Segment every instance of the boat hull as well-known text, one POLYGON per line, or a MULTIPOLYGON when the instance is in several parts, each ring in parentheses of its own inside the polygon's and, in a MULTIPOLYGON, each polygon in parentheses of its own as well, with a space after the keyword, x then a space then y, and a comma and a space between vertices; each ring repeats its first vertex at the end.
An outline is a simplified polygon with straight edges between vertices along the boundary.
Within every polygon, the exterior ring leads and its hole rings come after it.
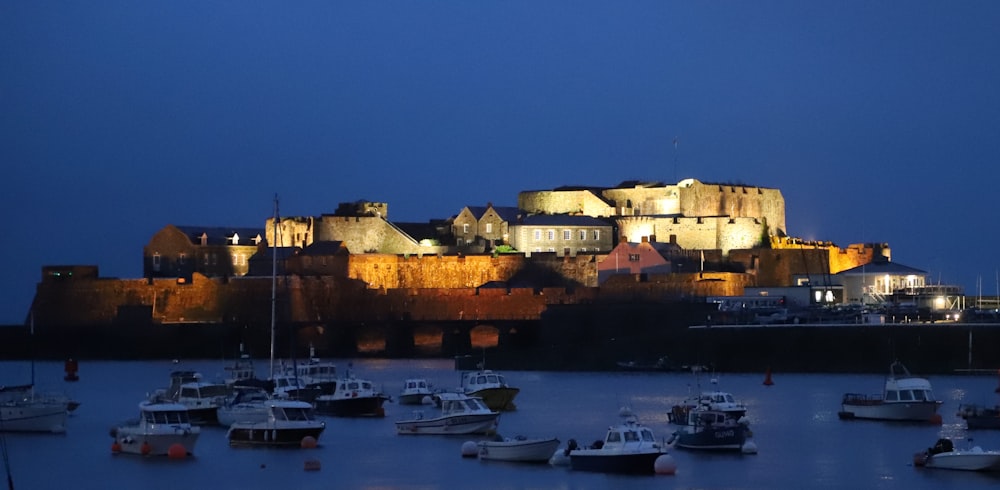
POLYGON ((966 421, 967 429, 1000 429, 1000 409, 964 405, 960 407, 958 415, 966 421))
POLYGON ((59 403, 7 403, 0 406, 0 431, 7 432, 39 432, 62 433, 66 431, 66 423, 68 415, 66 405, 59 403))
POLYGON ((424 405, 425 399, 432 396, 432 393, 428 392, 426 393, 412 393, 408 394, 400 395, 398 399, 398 403, 402 405, 424 405))
POLYGON ((262 446, 285 447, 300 447, 305 437, 311 437, 318 441, 319 437, 326 427, 318 424, 278 426, 273 424, 250 424, 234 423, 229 430, 227 436, 230 446, 262 446))
POLYGON ((396 422, 397 433, 403 435, 437 434, 441 435, 476 434, 492 434, 496 431, 499 413, 491 414, 473 414, 443 417, 428 419, 415 419, 396 422))
POLYGON ((478 455, 481 460, 489 460, 540 463, 547 463, 559 446, 560 442, 556 437, 548 439, 531 439, 499 441, 482 441, 478 443, 479 451, 478 455))
POLYGON ((935 401, 925 402, 883 402, 861 403, 850 403, 846 402, 842 404, 842 411, 838 414, 841 419, 860 419, 894 421, 906 421, 917 422, 940 423, 941 419, 937 412, 941 402, 935 401))
POLYGON ((383 407, 386 397, 379 396, 348 398, 328 398, 324 396, 320 396, 315 401, 316 411, 322 414, 343 417, 384 417, 385 413, 383 407))
POLYGON ((581 471, 609 473, 644 474, 655 474, 655 460, 666 452, 658 450, 639 452, 620 452, 597 449, 579 449, 571 451, 569 456, 571 469, 581 471))
POLYGON ((681 430, 675 433, 673 443, 675 447, 694 450, 727 451, 740 451, 746 441, 746 430, 743 426, 702 428, 694 431, 681 430))
POLYGON ((148 456, 167 456, 170 448, 176 444, 181 445, 189 456, 193 453, 201 431, 195 427, 171 429, 167 426, 168 431, 151 433, 145 432, 140 428, 119 427, 115 434, 115 443, 122 453, 134 454, 148 456))
POLYGON ((488 388, 466 393, 469 396, 477 397, 481 398, 487 407, 494 411, 511 411, 516 409, 514 402, 515 397, 519 392, 519 388, 505 387, 498 387, 496 388, 488 388))
POLYGON ((924 463, 924 467, 931 468, 971 471, 1000 471, 1000 452, 992 451, 956 451, 936 454, 927 457, 924 463))

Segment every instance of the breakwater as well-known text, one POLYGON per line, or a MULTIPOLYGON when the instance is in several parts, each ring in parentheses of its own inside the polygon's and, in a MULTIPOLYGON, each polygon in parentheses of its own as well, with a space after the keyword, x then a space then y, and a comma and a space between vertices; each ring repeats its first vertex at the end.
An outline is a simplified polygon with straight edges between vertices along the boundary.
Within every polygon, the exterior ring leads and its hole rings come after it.
MULTIPOLYGON (((704 365, 721 372, 835 372, 884 373, 892 359, 900 359, 916 373, 996 372, 1000 365, 1000 324, 921 323, 868 325, 793 325, 689 327, 705 317, 707 305, 694 302, 550 305, 537 321, 496 323, 494 344, 478 348, 470 339, 484 326, 475 321, 440 322, 433 324, 404 320, 367 324, 356 323, 284 324, 276 334, 276 351, 280 357, 305 356, 312 345, 322 357, 464 357, 478 360, 485 352, 489 367, 510 370, 615 370, 619 361, 651 361, 665 356, 678 365, 704 365)), ((164 324, 151 323, 123 325, 78 325, 70 329, 49 328, 31 335, 27 326, 0 327, 0 356, 5 359, 112 359, 233 358, 241 342, 257 357, 267 357, 270 334, 266 324, 190 323, 164 324)))

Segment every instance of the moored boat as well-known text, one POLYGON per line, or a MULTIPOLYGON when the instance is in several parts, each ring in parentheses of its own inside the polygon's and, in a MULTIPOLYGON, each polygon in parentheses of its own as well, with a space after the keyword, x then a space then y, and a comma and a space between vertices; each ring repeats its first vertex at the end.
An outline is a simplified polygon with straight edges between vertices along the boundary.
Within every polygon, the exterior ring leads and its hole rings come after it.
POLYGON ((261 388, 234 386, 235 391, 219 407, 217 411, 218 424, 227 427, 236 422, 262 422, 267 420, 269 412, 266 402, 271 398, 267 391, 261 388))
POLYGON ((158 402, 174 402, 188 407, 190 422, 197 425, 214 424, 218 422, 217 413, 224 400, 231 392, 230 386, 224 382, 217 383, 204 381, 200 373, 193 371, 175 371, 170 374, 171 384, 166 390, 159 390, 151 397, 151 401, 158 402))
POLYGON ((965 421, 968 429, 1000 429, 1000 407, 989 407, 971 404, 963 404, 959 406, 957 415, 965 421))
POLYGON ((949 439, 939 439, 933 447, 914 456, 914 464, 921 467, 970 471, 1000 471, 1000 451, 992 450, 986 451, 977 445, 967 450, 957 450, 949 439))
POLYGON ((539 463, 547 463, 560 444, 559 438, 529 438, 521 436, 511 438, 500 438, 491 440, 477 442, 479 459, 516 462, 539 463))
POLYGON ((471 397, 458 393, 441 393, 437 395, 440 402, 440 414, 434 417, 425 417, 422 411, 415 412, 412 418, 398 421, 395 423, 398 434, 437 434, 441 435, 452 434, 494 434, 498 424, 499 412, 491 410, 478 397, 471 397))
POLYGON ((481 398, 487 407, 495 411, 508 411, 516 409, 514 400, 520 389, 510 386, 503 375, 490 370, 481 369, 481 370, 462 373, 460 391, 466 395, 481 398))
POLYGON ((575 440, 570 440, 566 449, 572 470, 613 473, 654 474, 656 459, 667 453, 666 449, 656 441, 652 431, 639 423, 629 410, 623 408, 619 415, 623 418, 621 423, 609 427, 604 438, 587 447, 578 447, 575 440))
POLYGON ((675 432, 668 443, 678 448, 702 450, 727 451, 742 451, 749 435, 748 423, 745 418, 735 419, 721 411, 703 408, 690 411, 688 423, 675 432))
POLYGON ((390 398, 377 390, 370 380, 355 378, 352 368, 348 368, 346 376, 337 380, 335 391, 331 394, 318 395, 314 401, 318 413, 344 417, 381 417, 385 415, 383 404, 390 398))
POLYGON ((398 403, 402 405, 424 405, 425 399, 433 395, 433 387, 426 379, 420 378, 411 378, 404 381, 403 387, 398 398, 398 403))
POLYGON ((842 409, 838 414, 841 419, 860 419, 923 422, 940 424, 942 420, 937 412, 942 401, 935 399, 930 382, 925 378, 914 376, 898 361, 891 364, 882 393, 869 395, 853 393, 846 393, 842 399, 842 409))
POLYGON ((271 399, 264 403, 268 409, 267 419, 263 421, 236 421, 230 427, 227 433, 227 438, 231 446, 302 446, 308 436, 316 443, 325 428, 325 422, 315 419, 313 406, 307 402, 296 400, 289 400, 271 399))
POLYGON ((62 433, 66 431, 66 425, 68 414, 66 403, 62 402, 43 399, 35 399, 29 396, 15 399, 8 399, 0 402, 0 432, 39 432, 62 433))
POLYGON ((160 403, 149 401, 144 401, 139 404, 139 419, 129 420, 111 429, 111 435, 114 440, 112 447, 113 451, 147 456, 170 455, 171 447, 181 446, 186 454, 192 454, 200 434, 200 428, 191 424, 187 407, 177 403, 160 403))

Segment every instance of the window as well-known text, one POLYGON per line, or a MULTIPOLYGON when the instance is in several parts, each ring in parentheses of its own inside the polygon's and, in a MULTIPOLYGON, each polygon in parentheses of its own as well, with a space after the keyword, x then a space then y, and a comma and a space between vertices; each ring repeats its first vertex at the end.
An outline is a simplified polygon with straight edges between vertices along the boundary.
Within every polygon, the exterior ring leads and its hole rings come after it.
POLYGON ((152 258, 152 263, 154 271, 159 271, 160 269, 161 261, 161 257, 159 253, 154 253, 153 257, 152 258))
POLYGON ((485 226, 485 233, 492 233, 492 223, 486 223, 485 226))
POLYGON ((467 223, 462 225, 463 227, 463 234, 468 234, 469 232, 469 223, 468 225, 467 223))
POLYGON ((178 262, 180 265, 184 265, 186 261, 186 254, 184 253, 180 253, 178 256, 178 262))
POLYGON ((579 233, 579 240, 584 241, 586 240, 587 235, 587 231, 585 230, 580 230, 579 233))
POLYGON ((534 230, 534 240, 539 241, 541 240, 541 230, 534 230))
POLYGON ((586 252, 588 250, 585 248, 579 248, 578 251, 580 253, 586 252))
POLYGON ((598 241, 596 240, 600 240, 600 230, 593 230, 593 240, 598 241))
POLYGON ((640 261, 640 254, 629 254, 628 259, 631 262, 636 262, 640 261))
POLYGON ((210 264, 210 256, 208 253, 204 253, 203 259, 203 263, 206 267, 207 266, 210 264))
POLYGON ((457 242, 456 242, 458 246, 462 246, 464 243, 463 239, 461 238, 457 238, 457 242))
POLYGON ((563 240, 571 240, 572 236, 571 230, 563 230, 563 240))
POLYGON ((555 234, 554 230, 547 230, 547 239, 550 240, 554 240, 555 238, 555 234))

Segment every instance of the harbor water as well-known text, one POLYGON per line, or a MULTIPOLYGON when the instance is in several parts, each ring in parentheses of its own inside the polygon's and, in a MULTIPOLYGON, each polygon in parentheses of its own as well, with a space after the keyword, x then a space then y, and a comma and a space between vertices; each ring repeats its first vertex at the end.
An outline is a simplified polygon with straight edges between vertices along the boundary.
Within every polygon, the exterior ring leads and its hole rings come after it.
MULTIPOLYGON (((677 470, 674 475, 629 476, 575 472, 566 467, 495 462, 462 457, 462 444, 481 436, 397 436, 393 421, 410 417, 415 409, 431 413, 433 408, 385 404, 386 417, 353 419, 319 416, 327 424, 316 449, 229 448, 224 427, 204 427, 193 456, 182 460, 112 454, 109 428, 138 414, 137 404, 150 392, 167 386, 171 370, 198 370, 206 378, 223 377, 226 360, 197 361, 80 361, 78 382, 64 382, 63 363, 45 362, 34 364, 34 378, 40 390, 66 392, 82 404, 69 418, 66 434, 5 434, 10 476, 15 488, 270 489, 390 488, 575 489, 626 488, 689 489, 857 488, 876 489, 997 488, 1000 476, 913 467, 913 455, 947 436, 959 448, 1000 449, 1000 431, 970 431, 956 414, 959 403, 997 404, 998 378, 994 375, 929 375, 936 396, 943 400, 941 425, 839 420, 837 415, 843 393, 879 393, 884 375, 771 373, 774 385, 764 386, 765 374, 702 374, 698 380, 690 373, 504 371, 508 382, 521 390, 516 399, 517 410, 501 414, 498 432, 504 436, 557 437, 564 443, 572 438, 584 445, 602 438, 608 426, 617 422, 619 407, 626 406, 664 441, 677 428, 668 423, 668 409, 699 387, 709 390, 711 378, 746 404, 757 455, 717 454, 671 449, 677 470)), ((450 360, 353 360, 355 375, 372 380, 388 394, 396 397, 405 378, 425 377, 440 389, 457 387, 459 376, 450 360)), ((32 378, 32 368, 27 361, 0 361, 0 385, 24 384, 32 378)), ((267 375, 268 365, 258 361, 258 375, 267 375)), ((349 360, 338 360, 345 369, 349 360)))

